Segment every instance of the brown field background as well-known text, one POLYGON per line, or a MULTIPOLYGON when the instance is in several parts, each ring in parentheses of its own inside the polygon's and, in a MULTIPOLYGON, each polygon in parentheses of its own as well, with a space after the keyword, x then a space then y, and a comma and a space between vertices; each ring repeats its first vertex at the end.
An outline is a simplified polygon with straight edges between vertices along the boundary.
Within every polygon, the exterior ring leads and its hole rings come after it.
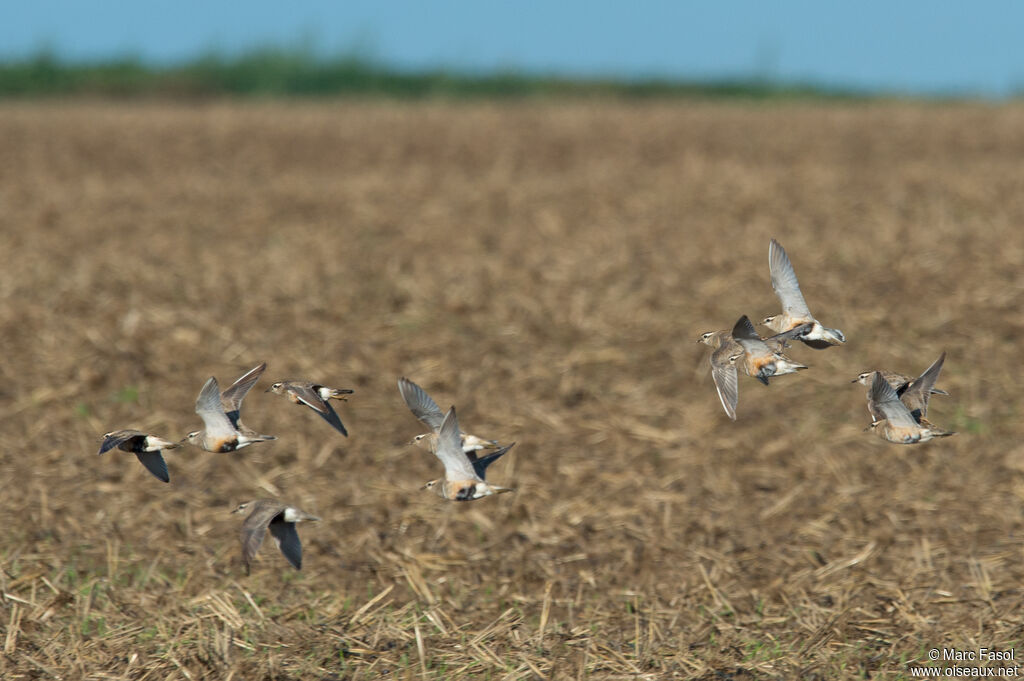
POLYGON ((255 103, 245 104, 7 103, 0 106, 0 484, 5 520, 0 542, 0 676, 4 679, 779 679, 900 678, 933 647, 1014 649, 1024 638, 1024 453, 1019 366, 1024 284, 1024 108, 1018 105, 621 103, 585 100, 565 103, 255 103), (790 350, 812 369, 765 386, 741 375, 738 422, 728 421, 716 398, 700 333, 779 311, 768 280, 767 245, 772 236, 787 247, 813 313, 850 339, 843 348, 790 350), (245 403, 245 422, 280 439, 220 456, 191 448, 167 452, 172 484, 157 482, 126 452, 95 456, 102 432, 132 426, 177 439, 199 427, 194 398, 210 374, 224 386, 264 359, 270 369, 245 403), (464 429, 518 444, 488 475, 518 492, 464 504, 448 503, 418 487, 441 472, 437 459, 404 443, 421 430, 395 389, 400 374, 416 380, 445 408, 455 403, 464 429), (865 388, 849 381, 871 367, 919 373, 944 350, 949 353, 929 417, 959 435, 912 448, 888 445, 866 432, 865 388), (268 538, 249 578, 240 563, 235 503, 277 495, 324 519, 301 527, 305 565, 293 572, 268 538), (280 378, 308 378, 357 391, 339 410, 352 435, 343 439, 312 413, 262 390, 280 378))

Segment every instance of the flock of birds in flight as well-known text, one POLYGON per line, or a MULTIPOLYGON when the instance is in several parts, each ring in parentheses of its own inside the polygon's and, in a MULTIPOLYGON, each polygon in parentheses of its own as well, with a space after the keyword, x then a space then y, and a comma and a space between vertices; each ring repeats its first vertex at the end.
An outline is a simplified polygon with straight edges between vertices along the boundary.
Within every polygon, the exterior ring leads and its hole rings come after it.
MULTIPOLYGON (((190 433, 177 443, 133 428, 105 433, 99 451, 100 455, 115 448, 133 453, 150 473, 165 483, 171 481, 162 452, 189 444, 214 453, 232 452, 255 443, 276 440, 275 436, 261 434, 244 424, 240 417, 242 402, 268 366, 262 363, 238 379, 222 392, 215 377, 208 378, 196 400, 195 411, 203 420, 204 428, 190 433)), ((403 376, 398 381, 399 390, 409 409, 431 431, 416 436, 410 443, 427 449, 436 455, 445 468, 445 477, 427 482, 423 487, 448 500, 468 501, 513 490, 488 483, 485 479, 487 467, 510 450, 516 443, 502 446, 495 440, 484 439, 460 430, 454 405, 445 413, 421 387, 403 376)), ((240 531, 243 561, 248 572, 268 530, 287 561, 298 570, 302 564, 302 546, 295 526, 297 522, 321 520, 298 508, 273 499, 260 499, 239 504, 232 513, 248 512, 240 531)), ((284 396, 295 404, 308 407, 344 436, 349 434, 329 400, 345 401, 354 390, 333 388, 308 381, 280 381, 272 384, 266 391, 284 396)))
MULTIPOLYGON (((721 404, 730 419, 735 420, 738 401, 738 368, 768 386, 770 378, 809 368, 783 354, 793 340, 820 350, 846 342, 842 331, 824 326, 809 311, 787 253, 774 238, 768 247, 771 283, 784 311, 762 320, 776 335, 760 337, 746 314, 731 329, 704 333, 698 341, 714 348, 710 356, 712 375, 721 404)), ((222 392, 215 377, 207 379, 194 406, 205 427, 192 432, 176 443, 136 429, 117 430, 105 434, 98 454, 117 448, 134 454, 147 470, 164 483, 170 479, 162 452, 189 444, 211 452, 231 452, 256 443, 277 439, 251 429, 239 419, 243 400, 267 369, 266 363, 259 364, 222 392)), ((445 468, 445 477, 424 484, 446 500, 469 501, 513 490, 486 482, 486 468, 516 445, 505 445, 461 431, 454 406, 444 413, 422 388, 404 376, 398 380, 399 391, 409 409, 429 430, 409 442, 434 452, 445 468)), ((925 418, 931 394, 948 394, 934 387, 945 358, 945 352, 917 378, 883 370, 864 372, 852 381, 868 386, 867 403, 872 419, 870 428, 887 441, 899 444, 915 444, 954 433, 937 428, 925 418)), ((320 519, 300 509, 273 499, 260 499, 240 504, 233 513, 248 512, 241 529, 242 558, 248 572, 268 530, 288 562, 301 570, 302 550, 295 524, 320 519)), ((354 390, 334 388, 308 381, 275 381, 266 391, 281 395, 298 405, 310 408, 343 436, 349 435, 330 400, 346 401, 354 390)))
MULTIPOLYGON (((808 367, 783 354, 790 341, 798 340, 815 349, 824 349, 845 343, 847 337, 839 330, 824 326, 811 314, 800 288, 793 266, 785 249, 773 238, 769 245, 769 265, 771 284, 782 305, 783 313, 765 318, 762 323, 776 333, 768 337, 760 337, 746 314, 738 320, 732 329, 704 333, 697 341, 715 348, 710 357, 712 376, 721 404, 730 419, 735 420, 738 401, 738 366, 743 368, 746 374, 768 385, 771 377, 795 373, 808 367)), ((873 423, 868 427, 890 443, 915 444, 955 433, 935 427, 926 418, 929 399, 932 394, 949 394, 934 387, 945 360, 945 352, 917 378, 883 370, 865 371, 852 381, 868 386, 867 405, 873 423)))

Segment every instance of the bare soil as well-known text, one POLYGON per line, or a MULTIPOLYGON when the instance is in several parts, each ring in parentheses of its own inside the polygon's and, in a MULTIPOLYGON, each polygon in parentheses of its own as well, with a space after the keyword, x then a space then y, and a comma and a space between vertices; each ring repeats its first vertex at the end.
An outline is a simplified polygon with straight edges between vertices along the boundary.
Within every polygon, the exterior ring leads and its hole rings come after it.
POLYGON ((558 103, 7 103, 0 106, 0 489, 5 510, 0 545, 0 676, 5 679, 793 679, 902 678, 934 648, 1012 650, 1024 639, 1024 448, 1019 370, 1024 286, 1024 110, 1020 105, 623 103, 584 100, 558 103), (790 350, 811 369, 764 386, 741 375, 738 422, 730 422, 718 404, 699 334, 780 311, 768 281, 767 246, 773 236, 788 249, 812 312, 850 339, 843 348, 790 350), (193 402, 209 375, 224 385, 265 359, 271 368, 244 405, 245 422, 280 439, 226 455, 185 448, 167 453, 171 484, 157 481, 127 452, 95 456, 102 432, 131 426, 176 439, 201 426, 193 402), (405 443, 422 430, 395 388, 402 374, 422 385, 471 432, 518 444, 488 474, 517 492, 465 504, 447 502, 418 487, 441 472, 436 458, 405 443), (911 448, 887 444, 871 434, 858 373, 877 367, 918 374, 944 350, 949 355, 928 417, 958 435, 911 448), (304 570, 293 571, 268 538, 249 577, 241 564, 235 504, 254 497, 281 497, 324 519, 301 527, 304 570), (262 390, 281 378, 306 378, 357 391, 338 411, 352 435, 346 440, 309 411, 262 390))

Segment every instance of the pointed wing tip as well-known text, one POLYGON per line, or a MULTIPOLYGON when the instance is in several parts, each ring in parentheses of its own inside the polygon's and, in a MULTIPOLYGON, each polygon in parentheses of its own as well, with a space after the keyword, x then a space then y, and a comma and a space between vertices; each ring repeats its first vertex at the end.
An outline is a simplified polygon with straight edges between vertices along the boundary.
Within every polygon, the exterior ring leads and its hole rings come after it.
POLYGON ((316 411, 329 425, 345 437, 348 437, 348 432, 337 413, 329 404, 327 404, 328 410, 323 412, 316 411))
POLYGON ((753 340, 758 340, 761 338, 757 335, 756 330, 748 316, 744 314, 735 324, 731 332, 732 336, 736 339, 753 340))

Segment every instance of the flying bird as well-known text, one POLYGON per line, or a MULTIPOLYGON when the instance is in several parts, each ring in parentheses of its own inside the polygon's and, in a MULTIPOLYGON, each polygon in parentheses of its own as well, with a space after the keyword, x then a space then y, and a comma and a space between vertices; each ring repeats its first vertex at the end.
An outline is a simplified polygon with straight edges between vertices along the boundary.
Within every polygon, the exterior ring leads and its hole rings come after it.
MULTIPOLYGON (((431 397, 419 385, 404 377, 398 379, 399 390, 406 404, 413 414, 425 425, 430 428, 431 432, 418 435, 408 444, 414 444, 427 449, 432 452, 436 451, 439 430, 444 420, 445 415, 431 397)), ((460 433, 462 448, 465 453, 487 449, 496 449, 501 445, 495 440, 489 440, 467 433, 460 433)))
POLYGON ((794 373, 809 367, 798 363, 783 354, 781 350, 773 350, 766 341, 761 339, 748 317, 744 315, 737 321, 732 331, 732 336, 743 349, 742 358, 738 358, 736 362, 742 361, 742 365, 746 374, 768 385, 771 377, 794 373))
POLYGON ((241 377, 221 394, 215 377, 210 377, 203 387, 197 399, 195 410, 203 420, 205 428, 188 434, 183 441, 211 452, 231 452, 256 442, 275 440, 275 436, 261 434, 243 424, 240 419, 240 411, 243 400, 266 368, 266 363, 262 363, 241 377))
POLYGON ((884 417, 879 412, 872 411, 873 403, 871 399, 871 387, 875 373, 881 375, 892 388, 911 412, 917 409, 922 417, 927 415, 927 411, 929 399, 932 394, 949 395, 946 391, 934 388, 947 353, 943 352, 938 359, 923 372, 919 377, 915 378, 884 370, 864 372, 851 382, 860 383, 869 387, 867 395, 868 407, 874 421, 884 417))
POLYGON ((248 575, 253 560, 260 548, 268 530, 284 556, 296 570, 301 570, 302 562, 302 549, 301 542, 295 527, 296 523, 304 521, 317 521, 321 519, 297 508, 271 499, 261 499, 243 503, 236 507, 232 513, 250 512, 241 525, 240 537, 242 548, 242 557, 248 575))
MULTIPOLYGON (((709 358, 713 379, 717 393, 724 410, 731 420, 736 420, 736 410, 738 402, 738 385, 736 363, 744 358, 745 352, 744 348, 733 336, 730 330, 703 333, 697 341, 714 348, 709 358)), ((760 339, 771 351, 780 353, 788 345, 786 341, 806 331, 811 326, 808 322, 782 334, 760 339)))
POLYGON ((761 322, 777 333, 786 332, 801 324, 811 323, 811 329, 796 338, 816 349, 823 349, 833 345, 845 343, 845 335, 839 330, 825 327, 812 316, 803 296, 793 267, 785 250, 775 239, 771 239, 769 249, 769 259, 771 284, 783 307, 783 313, 767 317, 761 322))
POLYGON ((445 478, 428 481, 422 489, 432 489, 442 498, 455 501, 469 501, 490 495, 514 491, 509 488, 489 484, 485 480, 486 468, 513 447, 515 442, 486 455, 478 458, 475 451, 468 453, 463 449, 454 405, 447 412, 437 433, 437 445, 435 454, 445 467, 445 478))
POLYGON ((274 382, 266 391, 285 396, 292 402, 298 405, 304 405, 310 408, 344 436, 349 435, 340 418, 330 403, 329 399, 336 399, 342 401, 347 401, 347 396, 355 392, 350 389, 333 388, 307 381, 289 381, 274 382))
POLYGON ((116 447, 121 450, 134 453, 146 469, 157 478, 165 483, 169 483, 169 475, 166 463, 161 453, 162 451, 181 447, 180 443, 171 442, 150 434, 131 429, 125 429, 105 433, 98 454, 100 455, 116 447))
POLYGON ((719 331, 704 333, 697 342, 706 344, 714 349, 709 358, 712 376, 720 402, 730 420, 736 421, 736 410, 738 403, 738 379, 736 363, 745 354, 742 346, 734 339, 729 331, 719 331))
POLYGON ((873 415, 877 413, 882 417, 873 421, 870 428, 883 439, 898 444, 914 444, 927 441, 933 438, 949 436, 956 433, 939 429, 925 419, 918 410, 911 411, 900 399, 896 392, 880 373, 876 372, 873 377, 869 397, 869 410, 873 415))

